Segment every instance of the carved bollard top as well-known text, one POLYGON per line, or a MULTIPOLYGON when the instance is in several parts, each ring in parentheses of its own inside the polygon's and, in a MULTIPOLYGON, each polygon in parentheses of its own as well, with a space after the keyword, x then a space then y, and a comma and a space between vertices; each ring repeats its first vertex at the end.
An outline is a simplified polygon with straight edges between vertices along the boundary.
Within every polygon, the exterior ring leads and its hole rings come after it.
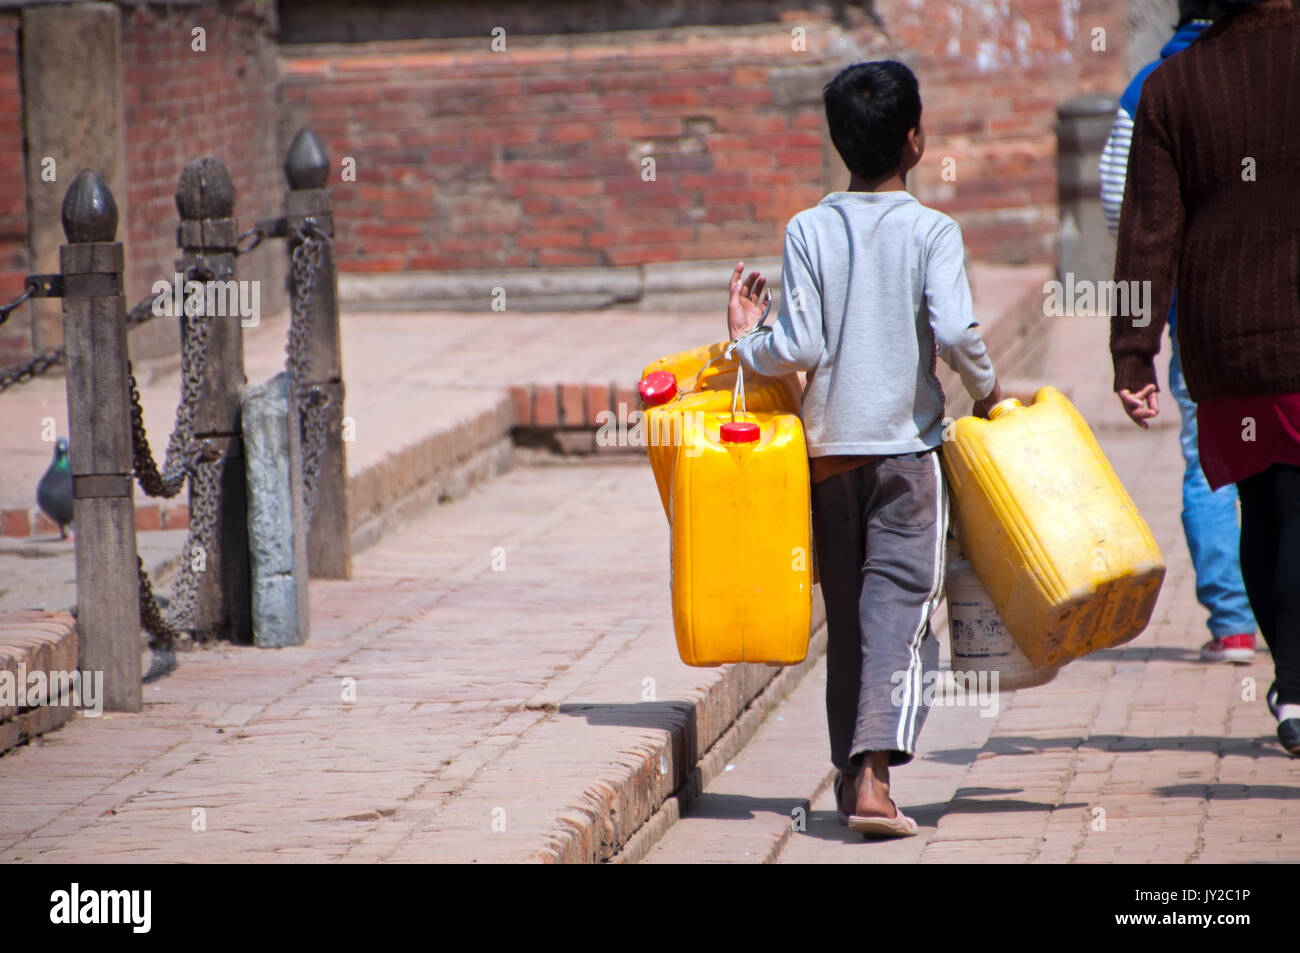
POLYGON ((111 192, 103 178, 93 170, 82 170, 75 178, 65 194, 61 212, 62 227, 69 243, 113 242, 115 237, 118 224, 118 211, 111 192))
POLYGON ((233 213, 235 193, 231 179, 223 163, 212 157, 205 157, 188 162, 177 181, 176 205, 182 219, 193 220, 231 218, 233 213))
POLYGON ((287 179, 292 189, 316 189, 323 188, 328 180, 329 168, 328 156, 316 135, 309 129, 303 128, 295 136, 291 143, 286 156, 284 167, 287 179))

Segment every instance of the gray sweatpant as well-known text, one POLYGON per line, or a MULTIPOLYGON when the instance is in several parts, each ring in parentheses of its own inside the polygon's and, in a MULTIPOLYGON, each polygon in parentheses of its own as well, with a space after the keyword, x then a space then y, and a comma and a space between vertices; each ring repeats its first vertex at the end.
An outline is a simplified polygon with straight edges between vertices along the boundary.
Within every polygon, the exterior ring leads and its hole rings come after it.
POLYGON ((833 765, 850 777, 859 773, 862 752, 889 750, 891 765, 910 762, 928 707, 922 704, 924 674, 938 668, 938 645, 929 621, 943 590, 948 503, 936 450, 925 452, 882 457, 813 485, 811 499, 816 551, 828 625, 826 701, 833 765))

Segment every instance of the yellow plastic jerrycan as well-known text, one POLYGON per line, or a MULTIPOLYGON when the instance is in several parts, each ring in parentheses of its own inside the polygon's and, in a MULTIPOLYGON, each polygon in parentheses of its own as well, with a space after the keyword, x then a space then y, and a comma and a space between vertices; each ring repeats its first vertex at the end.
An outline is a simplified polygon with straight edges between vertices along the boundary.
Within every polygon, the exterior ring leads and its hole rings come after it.
POLYGON ((705 414, 687 429, 673 469, 670 502, 673 619, 679 653, 684 663, 698 667, 748 661, 787 666, 802 661, 807 654, 811 616, 811 568, 809 479, 806 447, 801 421, 793 414, 775 413, 705 414))
MULTIPOLYGON (((694 414, 723 412, 731 408, 739 360, 734 356, 729 359, 724 356, 727 341, 658 359, 643 370, 638 389, 643 405, 643 437, 664 510, 668 514, 673 464, 686 422, 694 414)), ((775 378, 750 374, 745 377, 746 409, 757 412, 782 412, 798 414, 801 404, 801 387, 797 375, 791 374, 775 378)))
POLYGON ((960 546, 1016 643, 1035 667, 1057 666, 1082 655, 1135 638, 1148 624, 1165 572, 1164 561, 1148 528, 1080 414, 1059 390, 1044 386, 1028 407, 1011 398, 993 407, 989 420, 967 416, 957 421, 941 450, 960 546))

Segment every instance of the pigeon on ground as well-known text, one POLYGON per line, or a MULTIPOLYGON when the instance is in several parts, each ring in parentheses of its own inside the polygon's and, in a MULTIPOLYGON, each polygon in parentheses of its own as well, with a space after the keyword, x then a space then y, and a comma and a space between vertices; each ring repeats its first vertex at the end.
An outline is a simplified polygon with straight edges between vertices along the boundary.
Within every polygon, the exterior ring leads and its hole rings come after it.
POLYGON ((67 538, 66 526, 72 523, 74 510, 73 499, 73 483, 68 456, 68 443, 66 438, 58 438, 55 445, 54 459, 39 482, 37 490, 37 501, 41 511, 59 526, 61 540, 67 538))

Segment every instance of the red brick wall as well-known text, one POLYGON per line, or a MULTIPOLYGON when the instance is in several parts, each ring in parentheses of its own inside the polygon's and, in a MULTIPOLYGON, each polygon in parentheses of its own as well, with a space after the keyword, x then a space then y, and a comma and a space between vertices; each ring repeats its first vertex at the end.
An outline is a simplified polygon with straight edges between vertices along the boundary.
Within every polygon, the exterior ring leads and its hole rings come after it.
POLYGON ((316 129, 332 153, 342 269, 362 272, 560 265, 611 265, 779 254, 781 225, 844 181, 825 134, 818 89, 844 62, 890 55, 908 60, 920 75, 929 137, 928 158, 909 183, 918 196, 959 218, 974 256, 997 261, 1050 261, 1056 253, 1055 109, 1061 102, 1084 91, 1119 91, 1124 82, 1124 2, 1084 2, 1081 14, 1059 0, 993 4, 962 0, 936 5, 883 0, 875 5, 885 32, 860 22, 852 29, 792 11, 784 23, 728 29, 685 28, 561 37, 508 36, 507 52, 491 52, 488 39, 285 48, 280 97, 289 116, 316 129), (339 182, 337 162, 345 155, 357 159, 357 182, 339 182), (1089 47, 1093 25, 1107 28, 1109 52, 1096 54, 1089 47), (657 182, 642 182, 638 163, 644 154, 657 159, 657 182), (940 181, 941 159, 955 158, 956 182, 940 181), (807 28, 807 50, 792 50, 791 29, 807 28))
MULTIPOLYGON (((159 277, 171 277, 177 255, 175 189, 186 162, 209 154, 225 163, 236 189, 235 215, 243 229, 256 219, 282 214, 284 183, 278 146, 274 88, 277 76, 273 44, 253 5, 210 2, 193 6, 139 6, 123 9, 122 36, 128 188, 128 302, 135 303, 159 277), (206 52, 191 50, 191 31, 198 26, 206 31, 206 52)), ((284 249, 275 244, 239 261, 240 277, 263 280, 261 307, 269 312, 269 302, 284 298, 269 256, 284 249)))
POLYGON ((505 53, 492 53, 484 40, 372 44, 285 56, 280 96, 291 116, 318 131, 336 167, 331 179, 338 212, 340 267, 353 272, 570 265, 611 265, 779 252, 780 228, 791 214, 821 198, 823 168, 822 133, 815 112, 778 105, 769 81, 777 66, 800 65, 820 76, 825 56, 789 59, 788 31, 709 31, 707 44, 678 31, 570 37, 545 46, 519 38, 505 53), (357 159, 357 182, 339 182, 338 163, 345 155, 357 159), (655 181, 642 181, 641 159, 655 158, 655 181))
MULTIPOLYGON (((0 300, 7 301, 21 291, 27 268, 25 168, 24 164, 20 64, 18 55, 20 14, 3 12, 0 16, 0 300)), ((9 321, 0 328, 0 367, 17 362, 30 354, 30 325, 24 308, 14 313, 9 321)))
POLYGON ((967 0, 921 6, 898 0, 882 0, 876 5, 893 38, 916 56, 912 64, 922 82, 923 124, 928 134, 927 157, 908 183, 920 199, 951 214, 961 223, 970 255, 987 261, 1054 261, 1057 235, 1056 108, 1064 101, 1090 91, 1118 95, 1127 83, 1127 4, 1121 0, 1083 0, 1082 4, 1048 0, 990 3, 967 0), (940 176, 944 157, 954 158, 955 182, 944 182, 940 176), (1094 27, 1106 30, 1106 51, 1092 50, 1094 27))

